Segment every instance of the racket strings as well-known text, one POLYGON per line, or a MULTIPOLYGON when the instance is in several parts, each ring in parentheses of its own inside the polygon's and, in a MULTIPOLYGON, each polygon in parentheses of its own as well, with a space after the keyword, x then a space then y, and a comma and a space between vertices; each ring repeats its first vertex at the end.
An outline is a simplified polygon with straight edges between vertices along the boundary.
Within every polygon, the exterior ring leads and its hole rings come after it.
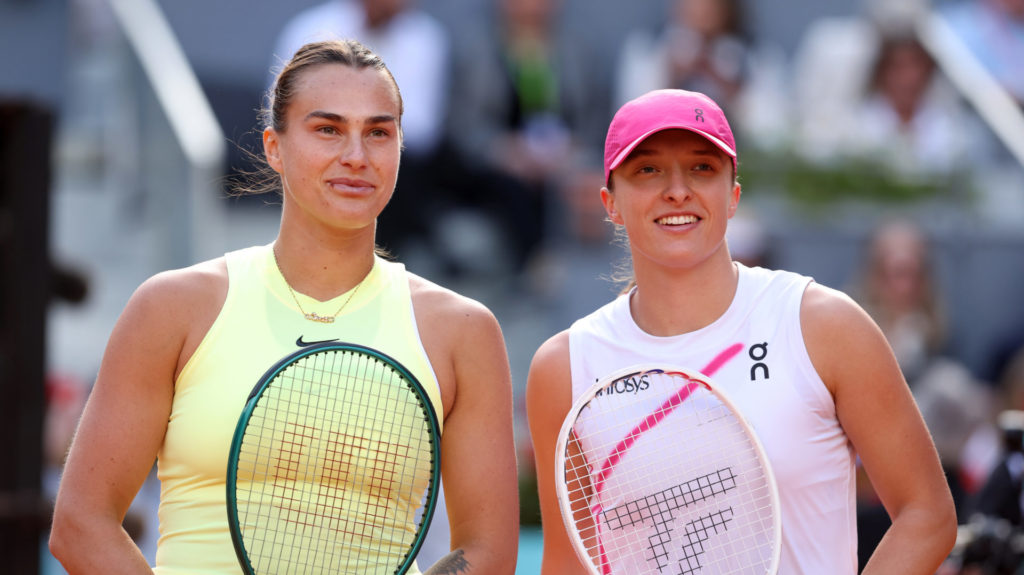
POLYGON ((566 487, 576 526, 575 533, 599 573, 765 573, 773 558, 774 499, 769 472, 762 462, 759 449, 742 422, 704 384, 694 385, 682 375, 648 374, 654 403, 638 408, 633 400, 604 393, 578 412, 564 458, 566 487))
POLYGON ((410 390, 401 375, 385 362, 361 354, 338 352, 314 354, 281 372, 255 408, 248 428, 259 432, 243 437, 238 464, 238 515, 250 560, 258 573, 293 572, 393 572, 397 564, 393 556, 407 554, 416 536, 416 512, 423 507, 432 478, 435 446, 424 422, 424 406, 410 390))

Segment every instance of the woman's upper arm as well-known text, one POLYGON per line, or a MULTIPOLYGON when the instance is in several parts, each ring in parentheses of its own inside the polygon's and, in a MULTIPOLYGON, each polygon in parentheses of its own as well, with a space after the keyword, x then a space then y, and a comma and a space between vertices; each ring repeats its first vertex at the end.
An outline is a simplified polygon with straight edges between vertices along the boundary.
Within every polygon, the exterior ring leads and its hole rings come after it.
POLYGON ((805 294, 801 317, 807 347, 814 366, 833 395, 839 420, 857 453, 887 511, 894 517, 909 506, 936 513, 937 518, 945 519, 945 512, 952 509, 952 500, 933 442, 884 334, 864 310, 844 294, 812 283, 805 294))
POLYGON ((86 514, 97 519, 116 519, 119 523, 152 468, 165 433, 173 396, 175 372, 187 332, 188 290, 183 290, 181 272, 158 274, 140 286, 132 296, 112 330, 97 377, 75 435, 62 478, 56 512, 68 511, 76 515, 86 514))
POLYGON ((542 516, 543 536, 543 548, 542 573, 546 575, 569 575, 586 572, 576 556, 566 533, 555 491, 555 451, 557 439, 563 421, 571 407, 571 379, 568 332, 561 332, 544 343, 535 354, 529 370, 526 394, 527 413, 535 458, 539 501, 542 516))
POLYGON ((491 312, 476 302, 462 300, 457 305, 457 311, 444 322, 453 346, 452 358, 456 389, 454 402, 445 420, 442 442, 442 470, 453 548, 475 551, 471 564, 481 568, 480 561, 495 567, 487 572, 500 573, 514 570, 519 528, 518 482, 513 427, 511 375, 504 339, 497 321, 491 312))

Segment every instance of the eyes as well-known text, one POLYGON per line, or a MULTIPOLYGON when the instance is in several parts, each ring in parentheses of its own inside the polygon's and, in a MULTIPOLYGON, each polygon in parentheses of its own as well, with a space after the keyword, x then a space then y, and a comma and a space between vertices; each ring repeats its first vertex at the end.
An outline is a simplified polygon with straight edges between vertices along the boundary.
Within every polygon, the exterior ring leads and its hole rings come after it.
MULTIPOLYGON (((636 162, 634 166, 628 166, 626 171, 639 177, 649 177, 658 175, 666 172, 672 168, 674 162, 665 160, 659 161, 646 158, 636 162)), ((713 160, 695 159, 681 162, 687 173, 703 175, 712 175, 718 172, 721 168, 721 162, 713 160)))
MULTIPOLYGON (((314 127, 314 132, 326 136, 340 136, 344 134, 336 126, 329 124, 319 125, 314 127)), ((372 139, 386 139, 390 137, 391 131, 387 129, 379 127, 371 127, 365 132, 366 136, 372 139)))

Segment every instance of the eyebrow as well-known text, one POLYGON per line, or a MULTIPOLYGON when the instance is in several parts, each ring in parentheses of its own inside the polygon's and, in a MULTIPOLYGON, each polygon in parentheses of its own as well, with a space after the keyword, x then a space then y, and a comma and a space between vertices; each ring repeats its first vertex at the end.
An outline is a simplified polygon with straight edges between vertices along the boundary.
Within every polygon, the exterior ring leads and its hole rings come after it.
MULTIPOLYGON (((315 110, 306 115, 305 120, 316 118, 322 119, 337 123, 348 123, 348 118, 338 114, 321 110, 315 110)), ((381 124, 397 122, 397 117, 388 114, 372 116, 367 119, 367 124, 381 124)))

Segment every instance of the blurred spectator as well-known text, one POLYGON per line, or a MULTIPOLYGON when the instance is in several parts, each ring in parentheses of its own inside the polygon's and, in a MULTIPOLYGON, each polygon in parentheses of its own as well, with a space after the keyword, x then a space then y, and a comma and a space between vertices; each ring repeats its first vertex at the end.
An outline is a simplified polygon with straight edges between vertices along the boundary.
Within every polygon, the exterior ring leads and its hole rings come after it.
POLYGON ((598 166, 603 139, 605 100, 589 83, 584 66, 589 62, 578 43, 569 38, 561 27, 563 0, 496 0, 482 29, 466 30, 465 47, 457 61, 449 130, 468 176, 461 195, 462 204, 485 206, 490 216, 500 222, 513 251, 511 255, 516 269, 524 270, 548 238, 550 221, 562 206, 561 187, 589 165, 598 166))
POLYGON ((807 32, 796 57, 795 76, 799 109, 797 151, 809 160, 828 163, 846 160, 869 160, 889 169, 895 174, 906 177, 942 177, 969 167, 967 154, 984 138, 977 118, 965 108, 958 95, 915 36, 914 13, 901 11, 902 2, 889 4, 872 0, 863 15, 816 21, 807 32))
POLYGON ((367 45, 384 59, 400 87, 404 107, 402 121, 404 147, 398 183, 389 207, 380 218, 377 239, 397 256, 413 239, 421 239, 431 233, 432 214, 424 211, 423 196, 435 197, 439 172, 443 170, 444 126, 448 112, 451 65, 451 40, 446 28, 430 14, 416 7, 416 0, 329 0, 298 13, 284 26, 276 42, 271 69, 273 75, 306 41, 354 38, 367 45))
MULTIPOLYGON (((819 19, 811 23, 794 56, 793 77, 794 93, 793 140, 798 180, 808 178, 803 190, 803 197, 846 197, 881 200, 934 199, 956 202, 965 217, 979 216, 986 225, 994 224, 1015 230, 1024 214, 1024 197, 1017 193, 1024 181, 1024 171, 990 125, 974 109, 966 106, 961 90, 971 90, 969 86, 954 86, 943 72, 951 62, 938 67, 917 41, 920 18, 928 6, 923 0, 900 1, 864 0, 862 11, 852 16, 819 19)), ((982 5, 990 0, 970 1, 982 5)))
POLYGON ((885 334, 908 381, 912 386, 917 375, 921 374, 929 361, 942 352, 947 341, 947 326, 946 311, 936 286, 929 240, 916 224, 907 220, 891 220, 878 226, 871 235, 861 275, 850 292, 878 324, 885 334))
POLYGON ((1024 105, 1024 0, 962 0, 948 6, 944 13, 949 23, 968 48, 1018 102, 1024 105))
POLYGON ((977 130, 956 94, 939 73, 932 58, 911 32, 889 33, 880 38, 868 82, 868 88, 853 115, 855 122, 840 133, 848 137, 840 154, 871 158, 884 163, 896 173, 908 176, 923 176, 942 175, 962 170, 968 165, 967 156, 973 132, 977 130))
POLYGON ((878 32, 869 12, 852 16, 820 18, 811 22, 800 41, 793 59, 793 76, 794 96, 799 113, 794 117, 797 134, 796 145, 801 153, 813 159, 832 157, 836 146, 835 140, 845 127, 850 114, 868 82, 871 59, 878 42, 878 32))
POLYGON ((733 110, 737 96, 749 73, 749 46, 743 30, 740 0, 672 0, 662 29, 656 31, 636 30, 628 35, 623 46, 615 92, 616 107, 651 90, 665 88, 677 88, 704 93, 720 104, 728 114, 733 110))
POLYGON ((767 147, 775 146, 785 129, 789 111, 785 96, 785 58, 780 49, 756 45, 746 28, 743 0, 670 0, 663 22, 657 29, 635 29, 627 35, 619 55, 613 89, 613 109, 653 89, 678 88, 705 93, 720 104, 733 121, 738 136, 755 138, 754 143, 767 147))

